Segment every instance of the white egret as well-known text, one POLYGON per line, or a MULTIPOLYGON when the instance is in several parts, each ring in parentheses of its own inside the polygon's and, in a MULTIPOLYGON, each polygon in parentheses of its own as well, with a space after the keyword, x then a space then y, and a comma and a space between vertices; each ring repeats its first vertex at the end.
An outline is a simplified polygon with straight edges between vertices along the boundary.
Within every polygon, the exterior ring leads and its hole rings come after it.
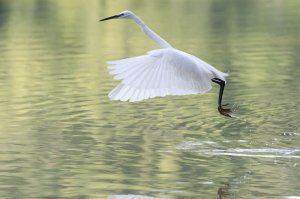
POLYGON ((211 81, 220 85, 218 104, 218 111, 223 115, 231 117, 230 114, 231 110, 227 108, 223 108, 222 102, 223 93, 226 82, 225 77, 229 75, 222 72, 200 59, 192 55, 176 49, 172 47, 169 43, 162 38, 145 25, 143 21, 131 11, 124 11, 119 14, 99 20, 104 21, 112 19, 131 19, 137 23, 145 34, 156 43, 159 45, 160 49, 154 50, 145 55, 108 62, 110 71, 114 78, 115 79, 123 81, 109 93, 109 99, 114 100, 127 101, 134 102, 156 97, 163 97, 169 95, 177 95, 200 94, 208 92, 212 88, 211 81))

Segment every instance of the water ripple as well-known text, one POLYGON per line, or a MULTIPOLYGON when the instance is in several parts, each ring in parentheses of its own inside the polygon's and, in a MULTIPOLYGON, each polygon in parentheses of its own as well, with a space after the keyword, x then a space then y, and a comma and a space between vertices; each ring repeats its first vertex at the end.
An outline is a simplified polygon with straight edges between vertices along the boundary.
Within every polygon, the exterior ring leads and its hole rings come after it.
POLYGON ((300 150, 288 149, 233 149, 223 150, 219 150, 215 149, 217 150, 198 150, 197 152, 201 154, 215 155, 224 156, 230 156, 249 157, 254 157, 273 158, 289 158, 300 159, 300 154, 298 155, 291 155, 300 152, 300 150))
MULTIPOLYGON (((249 157, 253 157, 274 158, 281 158, 300 159, 300 149, 278 148, 262 148, 258 149, 254 148, 239 148, 217 149, 213 148, 215 147, 219 148, 221 147, 218 143, 211 141, 196 142, 192 142, 188 141, 190 142, 185 142, 177 147, 178 150, 185 150, 194 152, 199 154, 203 154, 217 156, 230 156, 249 157), (209 149, 212 148, 214 149, 209 149)), ((239 142, 246 142, 244 141, 236 141, 239 142)))
POLYGON ((129 194, 131 195, 119 195, 109 196, 108 199, 168 199, 166 198, 160 198, 148 196, 138 195, 133 195, 129 194))

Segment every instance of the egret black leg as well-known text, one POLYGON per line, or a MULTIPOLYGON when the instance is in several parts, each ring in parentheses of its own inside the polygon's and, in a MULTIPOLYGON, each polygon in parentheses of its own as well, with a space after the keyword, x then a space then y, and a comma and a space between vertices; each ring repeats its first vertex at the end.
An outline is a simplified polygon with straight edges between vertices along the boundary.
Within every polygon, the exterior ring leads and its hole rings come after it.
POLYGON ((220 85, 219 95, 218 102, 218 110, 220 113, 221 114, 225 116, 231 117, 231 115, 229 114, 231 111, 231 109, 225 108, 222 107, 227 105, 229 104, 222 105, 222 99, 225 86, 225 81, 222 80, 218 78, 212 78, 214 79, 210 79, 215 83, 216 83, 220 85))

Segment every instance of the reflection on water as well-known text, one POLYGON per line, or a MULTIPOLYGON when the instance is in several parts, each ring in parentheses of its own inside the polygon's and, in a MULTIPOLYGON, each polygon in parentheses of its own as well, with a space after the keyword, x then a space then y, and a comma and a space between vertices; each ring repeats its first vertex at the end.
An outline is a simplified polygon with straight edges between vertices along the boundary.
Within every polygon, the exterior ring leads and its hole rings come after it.
POLYGON ((229 188, 229 186, 230 185, 226 184, 224 186, 219 188, 217 193, 218 197, 218 199, 221 199, 226 197, 231 194, 229 192, 229 190, 228 192, 229 188))
POLYGON ((300 196, 300 162, 299 121, 300 85, 296 80, 300 79, 299 62, 299 16, 300 2, 295 0, 261 1, 257 0, 249 1, 196 1, 128 1, 124 2, 112 1, 42 1, 29 0, 24 2, 14 1, 0 1, 0 8, 0 172, 0 198, 106 198, 110 196, 131 195, 154 196, 158 198, 290 198, 300 196), (177 48, 198 56, 225 72, 230 73, 224 99, 236 108, 235 114, 239 119, 221 117, 216 110, 218 90, 217 86, 208 94, 200 95, 157 98, 138 103, 109 102, 106 94, 118 83, 109 76, 105 61, 139 55, 157 47, 133 23, 123 20, 102 24, 97 20, 126 9, 134 10, 152 28, 177 48))

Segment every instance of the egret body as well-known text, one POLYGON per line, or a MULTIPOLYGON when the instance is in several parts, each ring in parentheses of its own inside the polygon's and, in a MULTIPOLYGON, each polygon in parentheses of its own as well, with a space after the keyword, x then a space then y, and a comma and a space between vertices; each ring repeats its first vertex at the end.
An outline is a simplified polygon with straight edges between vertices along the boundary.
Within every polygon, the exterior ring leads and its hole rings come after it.
POLYGON ((145 55, 118 60, 108 62, 110 71, 116 80, 122 80, 120 84, 109 93, 109 99, 114 100, 127 101, 134 102, 156 97, 163 97, 169 95, 178 95, 201 94, 208 92, 212 88, 211 81, 220 85, 218 104, 218 109, 221 114, 230 117, 231 109, 223 108, 222 101, 222 97, 226 82, 225 77, 229 75, 222 72, 200 59, 192 55, 176 49, 174 48, 166 41, 144 24, 142 20, 131 11, 124 11, 119 14, 99 20, 104 21, 112 19, 131 19, 137 23, 145 34, 157 44, 161 48, 149 52, 145 55))

